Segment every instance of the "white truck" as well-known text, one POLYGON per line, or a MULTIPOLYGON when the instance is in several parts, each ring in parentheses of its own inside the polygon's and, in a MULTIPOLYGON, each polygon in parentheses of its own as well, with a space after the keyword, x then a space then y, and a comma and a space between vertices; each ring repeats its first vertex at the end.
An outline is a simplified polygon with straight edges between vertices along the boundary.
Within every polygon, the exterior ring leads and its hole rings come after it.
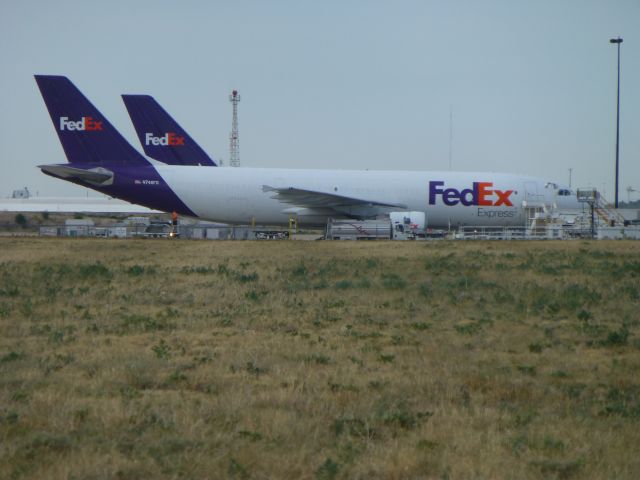
POLYGON ((343 220, 329 219, 327 226, 325 238, 333 240, 413 240, 417 238, 423 238, 425 234, 426 217, 425 212, 411 211, 405 212, 391 212, 388 218, 377 219, 373 220, 343 220))

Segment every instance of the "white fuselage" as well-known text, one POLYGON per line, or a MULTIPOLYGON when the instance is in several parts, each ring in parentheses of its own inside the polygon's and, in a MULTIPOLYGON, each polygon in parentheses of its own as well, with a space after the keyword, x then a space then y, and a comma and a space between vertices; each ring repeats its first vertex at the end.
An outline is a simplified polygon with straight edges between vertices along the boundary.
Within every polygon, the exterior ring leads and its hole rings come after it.
POLYGON ((579 208, 575 196, 558 196, 557 186, 539 178, 512 174, 477 172, 399 171, 310 170, 300 169, 224 168, 154 165, 159 174, 178 197, 200 218, 229 223, 286 224, 291 216, 296 216, 300 224, 324 224, 329 216, 340 216, 325 211, 276 200, 272 191, 265 191, 264 186, 279 189, 294 188, 380 203, 407 206, 393 210, 422 211, 426 213, 427 227, 488 226, 523 226, 526 222, 525 207, 537 204, 556 205, 560 208, 570 209, 579 208))

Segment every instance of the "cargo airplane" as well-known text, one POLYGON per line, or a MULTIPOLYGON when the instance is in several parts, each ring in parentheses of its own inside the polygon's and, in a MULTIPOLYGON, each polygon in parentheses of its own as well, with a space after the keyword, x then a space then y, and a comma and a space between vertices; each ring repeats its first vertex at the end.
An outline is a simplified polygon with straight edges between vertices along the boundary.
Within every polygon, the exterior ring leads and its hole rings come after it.
MULTIPOLYGON (((176 153, 195 144, 178 125, 160 121, 146 131, 143 123, 135 128, 144 146, 154 147, 145 152, 157 161, 149 160, 134 149, 68 78, 61 76, 35 75, 36 80, 67 158, 68 163, 39 165, 43 173, 152 209, 230 224, 258 223, 271 225, 286 224, 293 215, 301 225, 325 225, 328 218, 368 219, 385 217, 394 212, 425 212, 427 226, 433 228, 450 228, 463 225, 480 226, 523 226, 526 221, 525 208, 529 206, 554 204, 560 209, 579 209, 575 194, 569 189, 539 178, 506 173, 427 171, 374 171, 260 168, 211 168, 216 164, 203 152, 191 157, 176 153)), ((136 111, 140 105, 124 96, 129 112, 136 111)))

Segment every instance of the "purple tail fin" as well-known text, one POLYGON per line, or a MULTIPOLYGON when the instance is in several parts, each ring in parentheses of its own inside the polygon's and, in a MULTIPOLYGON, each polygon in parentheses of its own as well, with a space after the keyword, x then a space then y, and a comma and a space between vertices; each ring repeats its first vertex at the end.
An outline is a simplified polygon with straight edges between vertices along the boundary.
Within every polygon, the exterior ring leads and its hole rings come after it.
POLYGON ((94 164, 98 166, 110 166, 121 165, 136 166, 149 165, 148 161, 136 150, 122 136, 75 86, 67 77, 61 76, 34 75, 66 155, 69 163, 88 164, 94 164))
POLYGON ((122 95, 123 99, 146 155, 161 162, 172 165, 191 165, 216 166, 216 164, 204 151, 158 103, 153 97, 146 95, 122 95))

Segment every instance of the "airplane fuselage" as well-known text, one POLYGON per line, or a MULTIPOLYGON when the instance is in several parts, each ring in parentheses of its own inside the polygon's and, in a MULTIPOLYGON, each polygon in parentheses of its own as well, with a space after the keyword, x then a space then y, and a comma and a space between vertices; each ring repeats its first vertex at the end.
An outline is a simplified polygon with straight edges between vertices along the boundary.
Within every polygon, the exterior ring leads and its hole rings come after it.
POLYGON ((561 208, 579 208, 575 197, 558 197, 557 190, 543 179, 513 174, 478 172, 334 170, 255 168, 216 168, 192 166, 154 165, 147 167, 110 167, 114 174, 111 185, 97 185, 77 179, 66 179, 113 196, 154 209, 169 211, 175 210, 182 214, 223 223, 287 224, 291 216, 295 216, 301 225, 324 225, 329 217, 337 217, 336 212, 322 208, 294 205, 275 198, 269 188, 285 189, 292 185, 300 189, 399 206, 385 211, 422 211, 426 213, 428 228, 446 228, 464 225, 479 226, 525 226, 525 205, 556 204, 561 208))

